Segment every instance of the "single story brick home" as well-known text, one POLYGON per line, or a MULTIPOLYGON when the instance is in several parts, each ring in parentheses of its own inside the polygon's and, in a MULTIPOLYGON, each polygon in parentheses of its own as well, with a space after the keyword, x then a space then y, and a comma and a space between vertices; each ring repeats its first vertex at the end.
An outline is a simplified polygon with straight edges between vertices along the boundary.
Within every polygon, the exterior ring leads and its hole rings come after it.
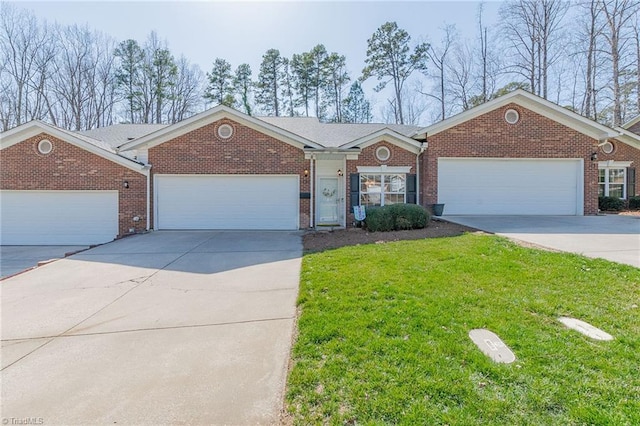
POLYGON ((592 215, 598 213, 598 195, 629 197, 635 194, 639 179, 634 168, 640 161, 640 137, 636 132, 639 119, 623 128, 609 128, 520 89, 428 127, 401 125, 320 123, 316 118, 282 117, 252 117, 221 105, 173 125, 116 125, 83 132, 70 132, 35 120, 3 133, 0 142, 0 179, 1 227, 0 243, 7 245, 66 244, 95 244, 147 230, 251 229, 291 230, 321 227, 346 227, 354 225, 353 205, 376 206, 398 203, 445 204, 445 215, 592 215))

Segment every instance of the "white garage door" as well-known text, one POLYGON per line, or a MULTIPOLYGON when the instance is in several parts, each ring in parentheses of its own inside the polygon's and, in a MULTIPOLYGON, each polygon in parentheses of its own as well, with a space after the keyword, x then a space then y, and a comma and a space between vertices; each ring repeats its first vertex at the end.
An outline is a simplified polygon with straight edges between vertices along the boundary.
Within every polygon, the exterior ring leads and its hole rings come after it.
POLYGON ((0 191, 0 219, 1 225, 0 244, 5 245, 86 245, 103 243, 114 240, 118 234, 118 191, 0 191))
POLYGON ((478 159, 456 158, 456 159, 438 159, 438 202, 445 204, 444 215, 583 215, 583 180, 582 161, 577 159, 478 159))
POLYGON ((244 229, 289 230, 298 229, 299 191, 297 175, 180 175, 155 175, 156 229, 244 229))

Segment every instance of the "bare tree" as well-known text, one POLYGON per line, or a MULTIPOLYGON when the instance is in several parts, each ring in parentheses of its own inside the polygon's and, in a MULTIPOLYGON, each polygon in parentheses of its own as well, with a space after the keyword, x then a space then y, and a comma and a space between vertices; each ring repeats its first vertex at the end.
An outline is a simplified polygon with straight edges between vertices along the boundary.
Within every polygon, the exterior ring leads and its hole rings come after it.
POLYGON ((636 113, 640 116, 640 12, 636 10, 636 19, 634 27, 633 25, 636 51, 636 113))
POLYGON ((172 124, 183 120, 203 109, 203 104, 201 96, 204 83, 204 75, 198 66, 189 62, 183 55, 176 63, 177 68, 177 72, 174 76, 174 81, 169 87, 169 103, 167 117, 167 121, 172 124))
POLYGON ((57 26, 55 33, 58 44, 58 54, 55 59, 50 89, 54 94, 56 101, 55 105, 58 125, 73 130, 82 130, 112 123, 113 106, 116 100, 115 86, 114 44, 111 39, 97 32, 91 30, 86 26, 82 27, 74 25, 66 27, 57 26))
POLYGON ((562 52, 558 45, 562 38, 562 23, 570 4, 561 0, 518 0, 504 3, 500 10, 500 15, 502 22, 502 29, 508 41, 508 47, 511 58, 510 70, 515 73, 527 78, 530 87, 532 92, 545 98, 548 97, 549 70, 559 58, 562 52))
POLYGON ((422 94, 433 98, 437 100, 440 106, 440 114, 439 119, 443 121, 446 117, 447 103, 447 81, 448 83, 447 73, 451 68, 449 62, 449 54, 457 37, 457 33, 454 25, 447 25, 442 29, 444 32, 440 45, 436 47, 432 44, 428 47, 427 55, 433 66, 433 70, 428 75, 435 80, 437 89, 438 95, 431 94, 431 91, 421 92, 422 94))
POLYGON ((602 11, 606 20, 606 30, 603 32, 603 36, 606 41, 608 49, 607 54, 609 55, 611 63, 611 86, 613 106, 613 114, 612 121, 615 126, 622 124, 623 118, 623 109, 622 100, 623 94, 621 89, 622 77, 621 73, 629 64, 623 62, 631 39, 629 28, 630 24, 634 22, 633 18, 638 9, 638 2, 629 0, 601 0, 602 11))
POLYGON ((3 91, 2 100, 2 120, 4 129, 19 125, 32 119, 39 119, 47 116, 46 103, 42 98, 44 90, 41 90, 46 83, 42 79, 48 75, 43 70, 47 68, 54 55, 53 45, 48 27, 40 25, 33 14, 24 10, 19 10, 10 4, 3 4, 0 10, 0 79, 3 91))
MULTIPOLYGON (((450 61, 447 65, 447 83, 451 96, 451 100, 465 111, 470 108, 469 100, 474 89, 475 82, 473 77, 474 69, 473 51, 468 44, 459 42, 454 46, 450 61)), ((481 71, 480 76, 481 96, 486 100, 485 90, 487 90, 487 78, 481 71)))

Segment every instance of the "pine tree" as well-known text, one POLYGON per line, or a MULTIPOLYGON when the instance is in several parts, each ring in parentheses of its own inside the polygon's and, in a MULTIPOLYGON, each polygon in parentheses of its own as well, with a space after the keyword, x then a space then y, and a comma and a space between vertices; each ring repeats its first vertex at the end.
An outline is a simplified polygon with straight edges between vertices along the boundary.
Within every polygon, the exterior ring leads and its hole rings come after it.
POLYGON ((252 115, 252 107, 250 101, 251 92, 253 85, 252 80, 251 82, 252 71, 249 65, 245 63, 238 66, 235 72, 234 80, 233 82, 234 90, 239 97, 239 105, 247 115, 252 115))
POLYGON ((206 73, 209 83, 205 91, 204 98, 212 102, 217 105, 225 105, 231 107, 233 107, 235 103, 235 99, 233 95, 234 88, 233 85, 233 75, 231 70, 231 66, 226 60, 219 58, 215 58, 211 72, 206 73))
POLYGON ((349 93, 343 102, 343 115, 342 113, 343 122, 352 123, 369 123, 373 118, 370 103, 366 98, 360 82, 356 81, 351 86, 349 93))
POLYGON ((144 53, 136 40, 129 39, 120 43, 113 54, 120 60, 120 65, 116 72, 115 78, 118 90, 127 102, 128 115, 131 123, 136 123, 136 118, 135 113, 140 110, 139 100, 140 92, 140 75, 144 57, 144 53))
POLYGON ((257 103, 261 105, 264 112, 270 115, 280 116, 282 109, 282 101, 281 96, 283 75, 284 75, 285 58, 281 56, 279 50, 275 49, 269 49, 263 56, 258 77, 256 97, 257 103))

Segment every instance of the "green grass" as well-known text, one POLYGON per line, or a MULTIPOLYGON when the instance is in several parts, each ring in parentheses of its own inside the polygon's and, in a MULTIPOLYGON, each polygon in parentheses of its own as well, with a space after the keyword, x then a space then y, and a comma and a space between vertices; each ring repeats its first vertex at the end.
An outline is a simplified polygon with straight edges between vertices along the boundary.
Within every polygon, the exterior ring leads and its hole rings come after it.
POLYGON ((461 425, 484 424, 506 425, 523 424, 583 424, 640 425, 640 307, 640 269, 585 257, 524 248, 496 236, 468 234, 459 237, 357 246, 306 255, 303 260, 300 296, 299 336, 293 350, 294 365, 288 381, 287 406, 296 424, 442 424, 461 425), (487 328, 497 333, 517 355, 515 364, 493 364, 468 338, 469 329, 487 328), (594 341, 559 324, 557 316, 574 316, 605 330, 616 338, 610 342, 594 341))

